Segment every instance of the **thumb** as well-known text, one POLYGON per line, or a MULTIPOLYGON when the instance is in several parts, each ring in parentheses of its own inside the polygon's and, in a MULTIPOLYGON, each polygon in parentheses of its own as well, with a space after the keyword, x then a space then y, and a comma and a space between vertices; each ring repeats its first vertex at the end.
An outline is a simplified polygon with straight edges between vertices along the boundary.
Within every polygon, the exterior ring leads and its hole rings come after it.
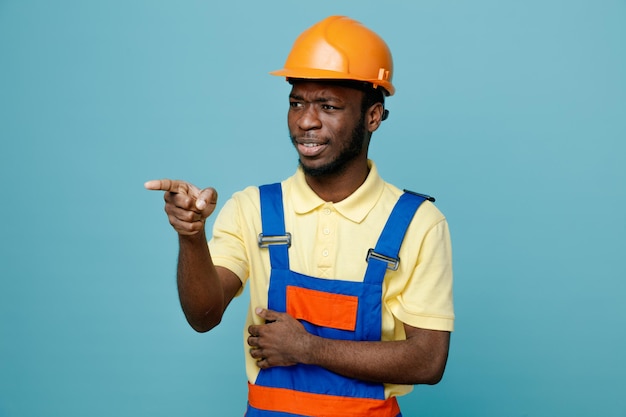
POLYGON ((259 307, 255 308, 255 313, 260 317, 264 319, 268 322, 273 322, 277 320, 280 316, 280 313, 277 312, 272 310, 266 309, 259 307))
POLYGON ((213 188, 206 188, 201 190, 199 194, 196 198, 196 208, 204 213, 205 211, 209 211, 205 214, 210 214, 213 210, 217 202, 217 191, 213 188))

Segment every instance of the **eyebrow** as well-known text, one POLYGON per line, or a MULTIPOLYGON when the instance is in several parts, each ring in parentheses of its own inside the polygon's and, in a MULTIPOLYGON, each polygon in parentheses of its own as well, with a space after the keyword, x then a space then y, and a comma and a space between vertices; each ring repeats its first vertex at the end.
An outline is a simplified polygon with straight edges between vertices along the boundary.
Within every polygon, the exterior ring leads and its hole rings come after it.
MULTIPOLYGON (((320 97, 314 100, 313 101, 313 102, 320 103, 324 103, 332 101, 337 102, 342 102, 342 100, 336 97, 332 96, 328 97, 320 97)), ((295 100, 305 101, 303 96, 291 93, 288 97, 295 100)))

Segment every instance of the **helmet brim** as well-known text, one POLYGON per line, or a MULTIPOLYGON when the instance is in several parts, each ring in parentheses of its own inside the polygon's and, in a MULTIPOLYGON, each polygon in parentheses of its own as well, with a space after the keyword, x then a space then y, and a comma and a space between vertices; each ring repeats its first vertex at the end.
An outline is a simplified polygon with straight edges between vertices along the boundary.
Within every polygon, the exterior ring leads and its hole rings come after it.
POLYGON ((340 72, 329 70, 305 68, 301 69, 295 69, 284 68, 270 72, 271 75, 278 76, 282 76, 286 78, 320 80, 348 80, 365 82, 373 85, 373 87, 381 87, 385 92, 386 97, 395 94, 395 89, 389 81, 385 80, 370 79, 358 78, 353 75, 347 74, 343 72, 340 72))

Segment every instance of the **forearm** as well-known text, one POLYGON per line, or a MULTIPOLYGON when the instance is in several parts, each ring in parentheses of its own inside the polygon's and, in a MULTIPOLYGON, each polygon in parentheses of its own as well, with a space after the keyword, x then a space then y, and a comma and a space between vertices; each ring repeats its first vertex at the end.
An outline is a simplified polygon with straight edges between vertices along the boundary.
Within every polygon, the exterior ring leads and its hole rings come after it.
POLYGON ((225 299, 222 283, 210 255, 204 230, 194 235, 179 235, 179 253, 177 275, 178 292, 182 308, 191 327, 200 332, 208 331, 220 323, 227 303, 225 299))
POLYGON ((348 341, 328 339, 312 336, 306 353, 303 358, 303 362, 320 366, 347 377, 374 382, 402 384, 436 384, 441 380, 444 371, 447 358, 449 336, 448 332, 437 332, 443 334, 435 335, 436 346, 428 345, 418 340, 410 340, 379 342, 348 341))
POLYGON ((322 338, 309 333, 300 322, 288 314, 265 309, 257 308, 255 313, 267 322, 265 324, 249 326, 247 343, 251 346, 250 355, 257 360, 257 365, 262 369, 278 366, 289 366, 299 363, 319 366, 348 377, 372 382, 406 384, 436 384, 442 378, 448 356, 450 332, 417 328, 404 324, 406 339, 396 341, 350 341, 322 338))

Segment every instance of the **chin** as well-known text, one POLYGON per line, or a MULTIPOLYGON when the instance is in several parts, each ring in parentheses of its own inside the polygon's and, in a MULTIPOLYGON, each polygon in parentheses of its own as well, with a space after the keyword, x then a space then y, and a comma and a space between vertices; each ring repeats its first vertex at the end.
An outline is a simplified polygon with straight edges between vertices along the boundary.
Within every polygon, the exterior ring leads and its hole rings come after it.
POLYGON ((313 166, 303 164, 300 159, 299 164, 305 174, 311 177, 315 177, 319 178, 339 174, 345 170, 345 164, 340 164, 336 161, 321 165, 313 166))

